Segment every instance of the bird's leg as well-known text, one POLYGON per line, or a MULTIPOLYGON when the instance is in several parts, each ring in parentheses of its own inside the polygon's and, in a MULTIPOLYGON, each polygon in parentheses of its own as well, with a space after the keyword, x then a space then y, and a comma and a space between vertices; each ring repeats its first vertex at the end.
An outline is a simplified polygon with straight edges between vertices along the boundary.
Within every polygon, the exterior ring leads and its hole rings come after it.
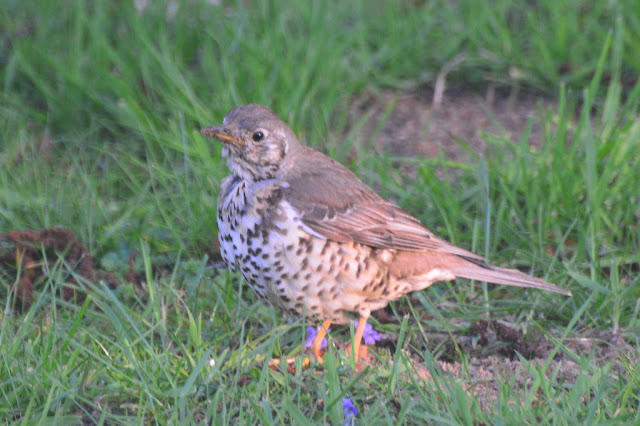
POLYGON ((328 321, 324 321, 322 325, 318 331, 314 340, 311 346, 311 353, 318 362, 320 364, 324 363, 320 354, 322 340, 323 340, 332 322, 328 321))
POLYGON ((355 332, 353 352, 355 357, 356 363, 359 358, 359 352, 362 339, 365 327, 368 317, 360 316, 358 321, 358 325, 355 332))

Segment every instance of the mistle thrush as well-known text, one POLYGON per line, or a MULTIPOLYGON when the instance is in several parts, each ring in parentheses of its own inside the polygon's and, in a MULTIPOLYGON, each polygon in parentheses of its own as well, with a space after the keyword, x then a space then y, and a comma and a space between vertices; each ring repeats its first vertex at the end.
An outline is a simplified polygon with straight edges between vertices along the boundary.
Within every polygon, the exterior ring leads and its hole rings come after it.
POLYGON ((516 270, 491 266, 480 256, 438 238, 415 218, 395 205, 383 199, 345 167, 318 151, 301 144, 290 127, 267 107, 251 104, 232 109, 225 117, 222 126, 203 128, 202 133, 223 142, 222 154, 232 174, 222 181, 217 210, 221 255, 230 269, 239 271, 255 293, 272 304, 296 315, 304 315, 324 322, 311 347, 311 354, 321 363, 320 344, 331 323, 347 323, 351 315, 359 317, 353 351, 357 356, 365 325, 370 313, 407 293, 427 288, 435 282, 453 280, 457 277, 519 287, 528 287, 570 295, 569 291, 516 270))

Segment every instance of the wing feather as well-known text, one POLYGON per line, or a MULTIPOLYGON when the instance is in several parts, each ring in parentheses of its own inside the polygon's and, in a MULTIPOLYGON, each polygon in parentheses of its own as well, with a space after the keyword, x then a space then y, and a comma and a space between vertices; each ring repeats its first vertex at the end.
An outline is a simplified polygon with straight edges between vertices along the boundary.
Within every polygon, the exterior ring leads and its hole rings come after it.
POLYGON ((307 226, 329 239, 342 242, 354 242, 378 248, 414 251, 428 250, 453 254, 473 259, 483 259, 482 257, 451 244, 437 237, 415 218, 395 205, 383 199, 361 181, 348 169, 331 159, 309 148, 303 160, 311 162, 306 166, 296 168, 298 175, 285 176, 290 192, 289 202, 300 212, 302 221, 307 226))

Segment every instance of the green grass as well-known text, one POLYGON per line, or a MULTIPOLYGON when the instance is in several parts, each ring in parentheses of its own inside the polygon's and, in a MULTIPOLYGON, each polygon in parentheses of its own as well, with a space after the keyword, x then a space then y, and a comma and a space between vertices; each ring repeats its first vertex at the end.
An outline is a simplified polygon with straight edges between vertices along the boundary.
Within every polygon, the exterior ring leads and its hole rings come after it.
MULTIPOLYGON (((291 423, 343 423, 342 398, 350 397, 359 411, 357 423, 529 424, 639 423, 640 249, 640 85, 636 84, 640 68, 640 5, 635 2, 542 1, 516 3, 500 0, 481 7, 471 1, 242 2, 213 6, 201 1, 180 1, 175 17, 167 14, 168 4, 157 1, 140 13, 130 1, 50 2, 4 0, 0 13, 0 78, 0 231, 62 226, 72 230, 95 258, 96 280, 84 281, 60 253, 49 256, 48 272, 39 279, 33 305, 20 311, 10 290, 22 271, 9 264, 0 265, 0 298, 5 308, 0 317, 0 419, 5 423, 291 423), (301 352, 307 324, 304 318, 288 322, 281 313, 258 302, 238 276, 210 267, 216 233, 215 206, 220 179, 228 174, 217 145, 199 135, 200 126, 217 124, 231 107, 248 102, 262 103, 276 110, 304 140, 343 161, 371 185, 422 220, 431 230, 500 264, 523 267, 573 292, 572 298, 514 289, 442 283, 393 305, 398 324, 376 324, 376 328, 398 338, 395 349, 373 348, 377 365, 358 374, 342 349, 328 353, 323 369, 283 373, 263 367, 268 358, 301 352), (545 144, 532 149, 527 132, 510 141, 499 135, 486 135, 490 151, 463 164, 441 159, 379 157, 358 146, 347 112, 351 101, 378 90, 413 90, 433 85, 439 72, 458 58, 464 59, 448 76, 449 85, 522 87, 556 97, 557 109, 540 109, 545 144), (460 350, 453 350, 464 371, 454 380, 435 362, 447 352, 430 338, 434 332, 456 334, 487 314, 550 340, 564 361, 576 363, 575 378, 566 379, 551 354, 543 365, 522 359, 528 380, 524 386, 511 374, 493 376, 499 393, 488 405, 473 391, 483 383, 467 371, 476 361, 460 350), (613 331, 631 348, 611 360, 600 359, 598 350, 579 352, 575 345, 613 331), (89 290, 85 302, 64 301, 60 293, 74 278, 89 290), (137 251, 133 267, 143 285, 127 282, 128 260, 137 251), (401 175, 394 167, 403 162, 416 167, 415 180, 401 175), (107 287, 106 272, 114 273, 119 288, 107 287)), ((350 329, 334 330, 334 341, 348 341, 350 329)), ((0 256, 8 247, 3 237, 0 256)))

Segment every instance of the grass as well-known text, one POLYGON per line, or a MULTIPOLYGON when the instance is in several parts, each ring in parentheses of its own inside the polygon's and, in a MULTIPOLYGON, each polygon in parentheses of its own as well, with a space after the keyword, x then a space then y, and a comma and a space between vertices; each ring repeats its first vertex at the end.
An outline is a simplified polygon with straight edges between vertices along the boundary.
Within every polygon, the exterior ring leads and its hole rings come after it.
MULTIPOLYGON (((639 68, 640 8, 635 2, 542 1, 516 5, 500 0, 480 9, 475 2, 257 2, 219 6, 197 1, 155 2, 139 12, 132 2, 46 2, 5 0, 0 15, 4 41, 0 47, 0 115, 0 231, 61 226, 71 229, 95 258, 96 278, 88 282, 64 260, 64 253, 50 254, 31 307, 20 310, 10 289, 24 271, 5 263, 0 269, 0 299, 6 307, 0 319, 0 418, 6 423, 319 423, 344 423, 342 400, 350 396, 358 410, 357 423, 519 424, 524 423, 639 423, 640 374, 637 368, 639 332, 640 174, 639 68), (496 263, 530 267, 533 273, 572 290, 572 298, 513 289, 440 284, 391 306, 398 317, 397 324, 375 324, 380 331, 399 338, 394 349, 375 348, 376 366, 357 374, 343 350, 330 349, 324 368, 291 374, 269 370, 261 361, 302 350, 307 319, 286 320, 279 312, 257 301, 239 277, 210 266, 216 232, 215 207, 219 182, 227 173, 217 146, 198 134, 199 126, 217 124, 232 106, 248 102, 264 103, 278 112, 307 143, 331 153, 441 236, 484 255, 496 263), (438 159, 378 157, 359 147, 347 113, 350 103, 367 92, 416 89, 433 84, 439 72, 454 62, 448 84, 486 85, 539 91, 557 98, 556 110, 540 109, 545 144, 531 148, 527 131, 516 141, 488 134, 489 152, 464 164, 438 159), (515 372, 481 380, 469 373, 476 361, 457 349, 463 375, 453 380, 437 361, 448 352, 432 340, 433 331, 454 335, 488 314, 544 337, 555 348, 542 363, 521 359, 527 380, 521 384, 515 372), (612 360, 598 358, 602 352, 575 350, 580 341, 598 339, 599 333, 618 336, 629 346, 612 360), (89 290, 85 301, 65 301, 60 292, 75 279, 89 290), (571 380, 553 359, 555 353, 578 366, 571 380), (497 396, 487 402, 478 391, 486 381, 496 384, 497 396), (415 180, 400 175, 394 167, 403 161, 416 167, 415 180), (127 280, 133 252, 132 268, 143 283, 140 288, 127 280), (111 289, 105 273, 112 273, 120 287, 111 289)), ((348 341, 350 328, 333 331, 335 341, 348 341)))

